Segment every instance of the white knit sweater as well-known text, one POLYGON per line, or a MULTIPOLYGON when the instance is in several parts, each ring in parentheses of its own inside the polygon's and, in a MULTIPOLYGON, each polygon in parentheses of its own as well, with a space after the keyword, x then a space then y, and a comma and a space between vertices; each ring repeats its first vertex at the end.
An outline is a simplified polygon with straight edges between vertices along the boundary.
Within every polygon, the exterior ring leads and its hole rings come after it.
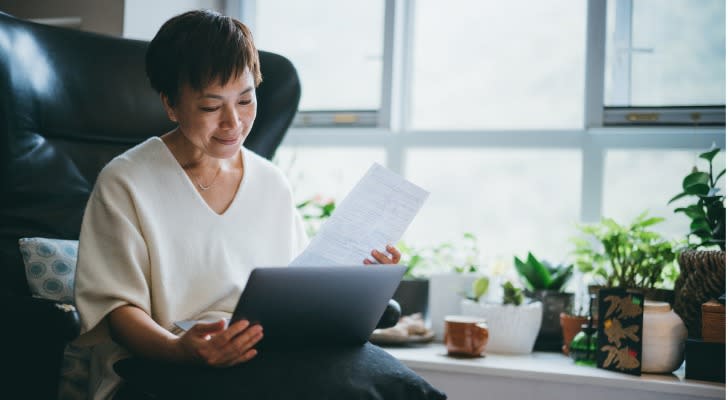
POLYGON ((209 207, 162 140, 154 136, 111 161, 102 171, 87 205, 81 231, 75 287, 75 301, 81 317, 82 335, 76 344, 94 346, 92 353, 90 392, 91 398, 106 398, 112 395, 120 381, 112 369, 113 363, 128 355, 125 351, 110 340, 106 318, 109 312, 122 305, 132 304, 147 312, 162 327, 174 332, 174 321, 190 319, 206 319, 230 316, 252 269, 257 266, 286 266, 308 243, 300 216, 296 211, 289 185, 280 171, 268 161, 243 148, 244 175, 236 196, 226 211, 220 216, 209 207))

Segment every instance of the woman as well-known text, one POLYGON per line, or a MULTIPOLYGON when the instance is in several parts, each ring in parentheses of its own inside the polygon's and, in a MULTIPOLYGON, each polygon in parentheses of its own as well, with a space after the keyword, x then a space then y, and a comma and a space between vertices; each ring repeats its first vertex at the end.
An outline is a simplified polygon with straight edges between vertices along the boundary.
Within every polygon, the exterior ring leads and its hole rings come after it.
MULTIPOLYGON (((192 11, 173 18, 166 22, 149 45, 145 67, 152 86, 157 90, 169 118, 179 126, 159 138, 153 137, 114 159, 102 170, 86 208, 80 239, 75 295, 84 333, 79 341, 93 346, 91 386, 94 398, 109 398, 121 382, 112 369, 113 364, 131 353, 152 359, 226 367, 249 361, 256 355, 255 346, 264 336, 264 327, 243 320, 226 327, 223 318, 230 316, 252 268, 258 265, 286 265, 306 246, 307 238, 284 176, 272 163, 241 147, 256 118, 255 88, 262 82, 257 53, 248 29, 239 21, 208 11, 192 11), (174 329, 174 321, 193 319, 216 320, 210 323, 200 323, 184 334, 174 329)), ((376 251, 364 263, 398 263, 401 254, 388 245, 389 256, 376 251)))

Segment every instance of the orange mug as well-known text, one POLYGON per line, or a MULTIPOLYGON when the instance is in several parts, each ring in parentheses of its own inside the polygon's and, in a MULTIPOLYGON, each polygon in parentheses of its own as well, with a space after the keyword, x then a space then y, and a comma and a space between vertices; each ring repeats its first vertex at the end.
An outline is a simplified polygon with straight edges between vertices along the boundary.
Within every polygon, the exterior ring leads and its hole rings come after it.
POLYGON ((483 356, 489 335, 489 331, 485 319, 476 317, 464 316, 450 315, 445 317, 444 341, 447 349, 448 355, 463 357, 479 357, 483 356))

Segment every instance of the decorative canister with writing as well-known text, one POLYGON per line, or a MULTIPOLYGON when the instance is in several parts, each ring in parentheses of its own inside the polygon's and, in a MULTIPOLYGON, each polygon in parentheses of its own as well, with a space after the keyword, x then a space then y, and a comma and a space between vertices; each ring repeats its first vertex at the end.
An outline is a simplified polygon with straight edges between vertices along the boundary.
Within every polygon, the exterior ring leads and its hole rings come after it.
POLYGON ((683 361, 685 341, 687 337, 687 330, 681 318, 671 309, 670 304, 665 302, 645 301, 643 319, 642 372, 647 373, 670 373, 679 368, 683 361))

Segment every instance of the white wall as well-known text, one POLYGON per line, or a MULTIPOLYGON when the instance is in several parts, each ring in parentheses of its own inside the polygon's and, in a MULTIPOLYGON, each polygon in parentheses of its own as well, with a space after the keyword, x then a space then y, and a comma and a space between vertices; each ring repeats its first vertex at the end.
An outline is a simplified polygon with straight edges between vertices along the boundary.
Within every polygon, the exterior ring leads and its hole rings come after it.
POLYGON ((170 18, 183 12, 195 9, 210 9, 222 11, 225 2, 221 0, 158 0, 151 2, 147 0, 125 0, 124 5, 123 32, 123 37, 135 39, 147 40, 151 40, 164 22, 170 18))
POLYGON ((0 0, 0 10, 23 19, 33 19, 38 22, 55 24, 61 19, 76 20, 80 22, 71 24, 60 24, 60 26, 71 27, 86 31, 115 36, 119 36, 122 31, 122 10, 124 2, 119 0, 56 0, 52 1, 44 0, 0 0))

